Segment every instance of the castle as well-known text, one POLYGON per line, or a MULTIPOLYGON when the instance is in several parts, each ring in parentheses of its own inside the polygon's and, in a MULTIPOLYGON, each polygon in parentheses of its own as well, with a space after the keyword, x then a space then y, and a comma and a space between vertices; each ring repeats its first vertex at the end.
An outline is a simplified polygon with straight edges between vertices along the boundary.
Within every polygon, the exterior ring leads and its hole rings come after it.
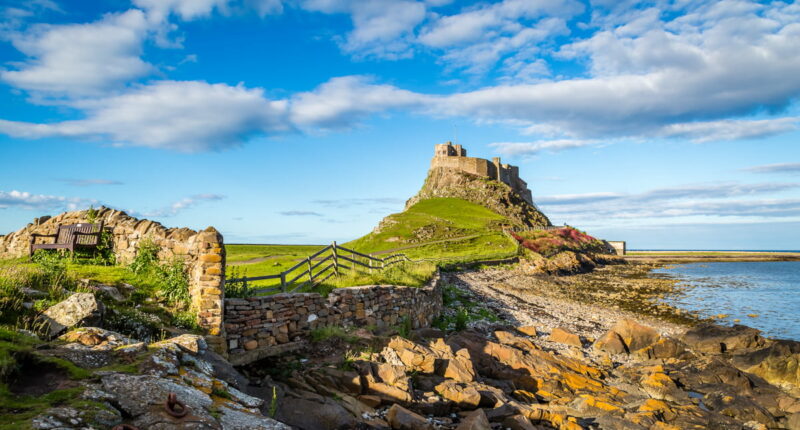
POLYGON ((435 145, 435 154, 431 162, 431 170, 440 167, 460 170, 467 173, 496 180, 506 184, 529 204, 533 205, 532 195, 525 181, 519 178, 519 167, 506 164, 502 164, 499 157, 495 157, 490 161, 481 158, 467 157, 467 150, 460 145, 453 145, 451 141, 446 143, 435 145))

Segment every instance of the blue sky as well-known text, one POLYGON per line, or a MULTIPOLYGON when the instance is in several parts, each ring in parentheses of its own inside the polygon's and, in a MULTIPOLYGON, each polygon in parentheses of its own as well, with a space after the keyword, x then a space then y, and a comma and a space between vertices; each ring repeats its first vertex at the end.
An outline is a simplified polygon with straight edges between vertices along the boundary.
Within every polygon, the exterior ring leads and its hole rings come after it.
POLYGON ((537 203, 556 224, 569 223, 601 237, 628 241, 631 248, 714 249, 800 249, 800 4, 781 2, 506 0, 491 2, 432 0, 207 0, 1 1, 0 12, 0 232, 14 231, 37 216, 102 204, 158 220, 167 226, 218 227, 228 242, 319 243, 352 239, 369 231, 384 215, 399 211, 422 184, 435 143, 456 139, 474 156, 499 157, 518 166, 537 203))

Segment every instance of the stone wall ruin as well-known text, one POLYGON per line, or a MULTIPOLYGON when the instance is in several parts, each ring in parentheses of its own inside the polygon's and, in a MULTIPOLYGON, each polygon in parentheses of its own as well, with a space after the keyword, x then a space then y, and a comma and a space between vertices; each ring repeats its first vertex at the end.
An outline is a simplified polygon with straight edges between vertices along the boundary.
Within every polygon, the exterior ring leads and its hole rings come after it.
MULTIPOLYGON (((114 250, 118 263, 127 264, 133 260, 142 242, 148 238, 161 248, 158 256, 161 261, 167 262, 177 258, 185 262, 189 276, 189 289, 192 302, 190 307, 198 313, 198 324, 209 332, 209 343, 218 348, 224 348, 223 339, 223 310, 225 267, 225 253, 223 237, 215 228, 209 227, 201 232, 185 228, 167 228, 155 221, 132 217, 121 211, 100 206, 96 211, 96 222, 103 222, 105 230, 111 233, 114 250)), ((37 218, 22 229, 0 237, 0 258, 16 258, 28 256, 31 233, 55 234, 59 225, 82 223, 88 222, 88 210, 63 213, 54 217, 48 216, 37 218)))

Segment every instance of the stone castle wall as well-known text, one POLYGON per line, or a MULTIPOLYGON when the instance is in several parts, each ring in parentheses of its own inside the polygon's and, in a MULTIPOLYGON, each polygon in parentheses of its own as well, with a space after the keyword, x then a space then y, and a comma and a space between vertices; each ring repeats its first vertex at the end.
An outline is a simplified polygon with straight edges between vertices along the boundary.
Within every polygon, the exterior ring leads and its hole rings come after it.
POLYGON ((456 169, 471 174, 497 180, 504 183, 531 205, 533 204, 532 193, 528 188, 526 182, 519 177, 519 167, 501 163, 499 158, 495 158, 491 161, 484 159, 466 156, 466 150, 459 145, 453 145, 449 142, 445 144, 435 145, 435 154, 431 162, 431 170, 438 168, 456 169))
POLYGON ((246 299, 230 298, 225 299, 225 328, 229 359, 234 364, 245 364, 283 351, 308 335, 314 329, 327 326, 361 326, 374 325, 378 327, 401 324, 407 316, 413 328, 428 327, 442 310, 442 293, 438 275, 427 285, 419 288, 399 286, 377 285, 335 289, 326 297, 313 293, 285 293, 268 296, 251 297, 246 299))
MULTIPOLYGON (((118 263, 125 264, 133 260, 143 240, 147 237, 160 247, 159 259, 166 262, 178 258, 185 262, 189 276, 189 286, 192 299, 192 308, 198 312, 198 323, 207 330, 211 336, 220 336, 222 332, 222 307, 224 295, 224 278, 225 256, 224 244, 222 235, 212 227, 200 232, 185 228, 167 228, 155 221, 134 218, 121 211, 101 207, 96 210, 96 222, 103 221, 105 230, 111 233, 114 250, 118 263)), ((87 210, 62 213, 54 217, 40 217, 20 230, 0 237, 0 258, 14 258, 28 256, 31 233, 46 234, 55 234, 59 225, 73 224, 87 222, 87 210)), ((221 343, 218 339, 209 338, 210 343, 221 343)), ((39 241, 46 241, 40 237, 39 241)))

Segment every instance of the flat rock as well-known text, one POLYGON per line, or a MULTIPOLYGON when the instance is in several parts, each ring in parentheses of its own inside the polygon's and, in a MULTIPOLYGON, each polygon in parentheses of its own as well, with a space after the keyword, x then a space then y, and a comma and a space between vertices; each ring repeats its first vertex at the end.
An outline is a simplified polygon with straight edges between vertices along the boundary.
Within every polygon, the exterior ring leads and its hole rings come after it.
POLYGON ((41 317, 42 321, 47 325, 48 333, 51 338, 54 338, 68 329, 80 325, 98 325, 102 317, 104 309, 102 303, 98 302, 93 294, 89 293, 75 293, 63 301, 45 310, 41 317))
POLYGON ((582 346, 579 336, 571 332, 567 329, 559 327, 552 330, 547 340, 554 342, 563 344, 568 345, 580 347, 582 346))

